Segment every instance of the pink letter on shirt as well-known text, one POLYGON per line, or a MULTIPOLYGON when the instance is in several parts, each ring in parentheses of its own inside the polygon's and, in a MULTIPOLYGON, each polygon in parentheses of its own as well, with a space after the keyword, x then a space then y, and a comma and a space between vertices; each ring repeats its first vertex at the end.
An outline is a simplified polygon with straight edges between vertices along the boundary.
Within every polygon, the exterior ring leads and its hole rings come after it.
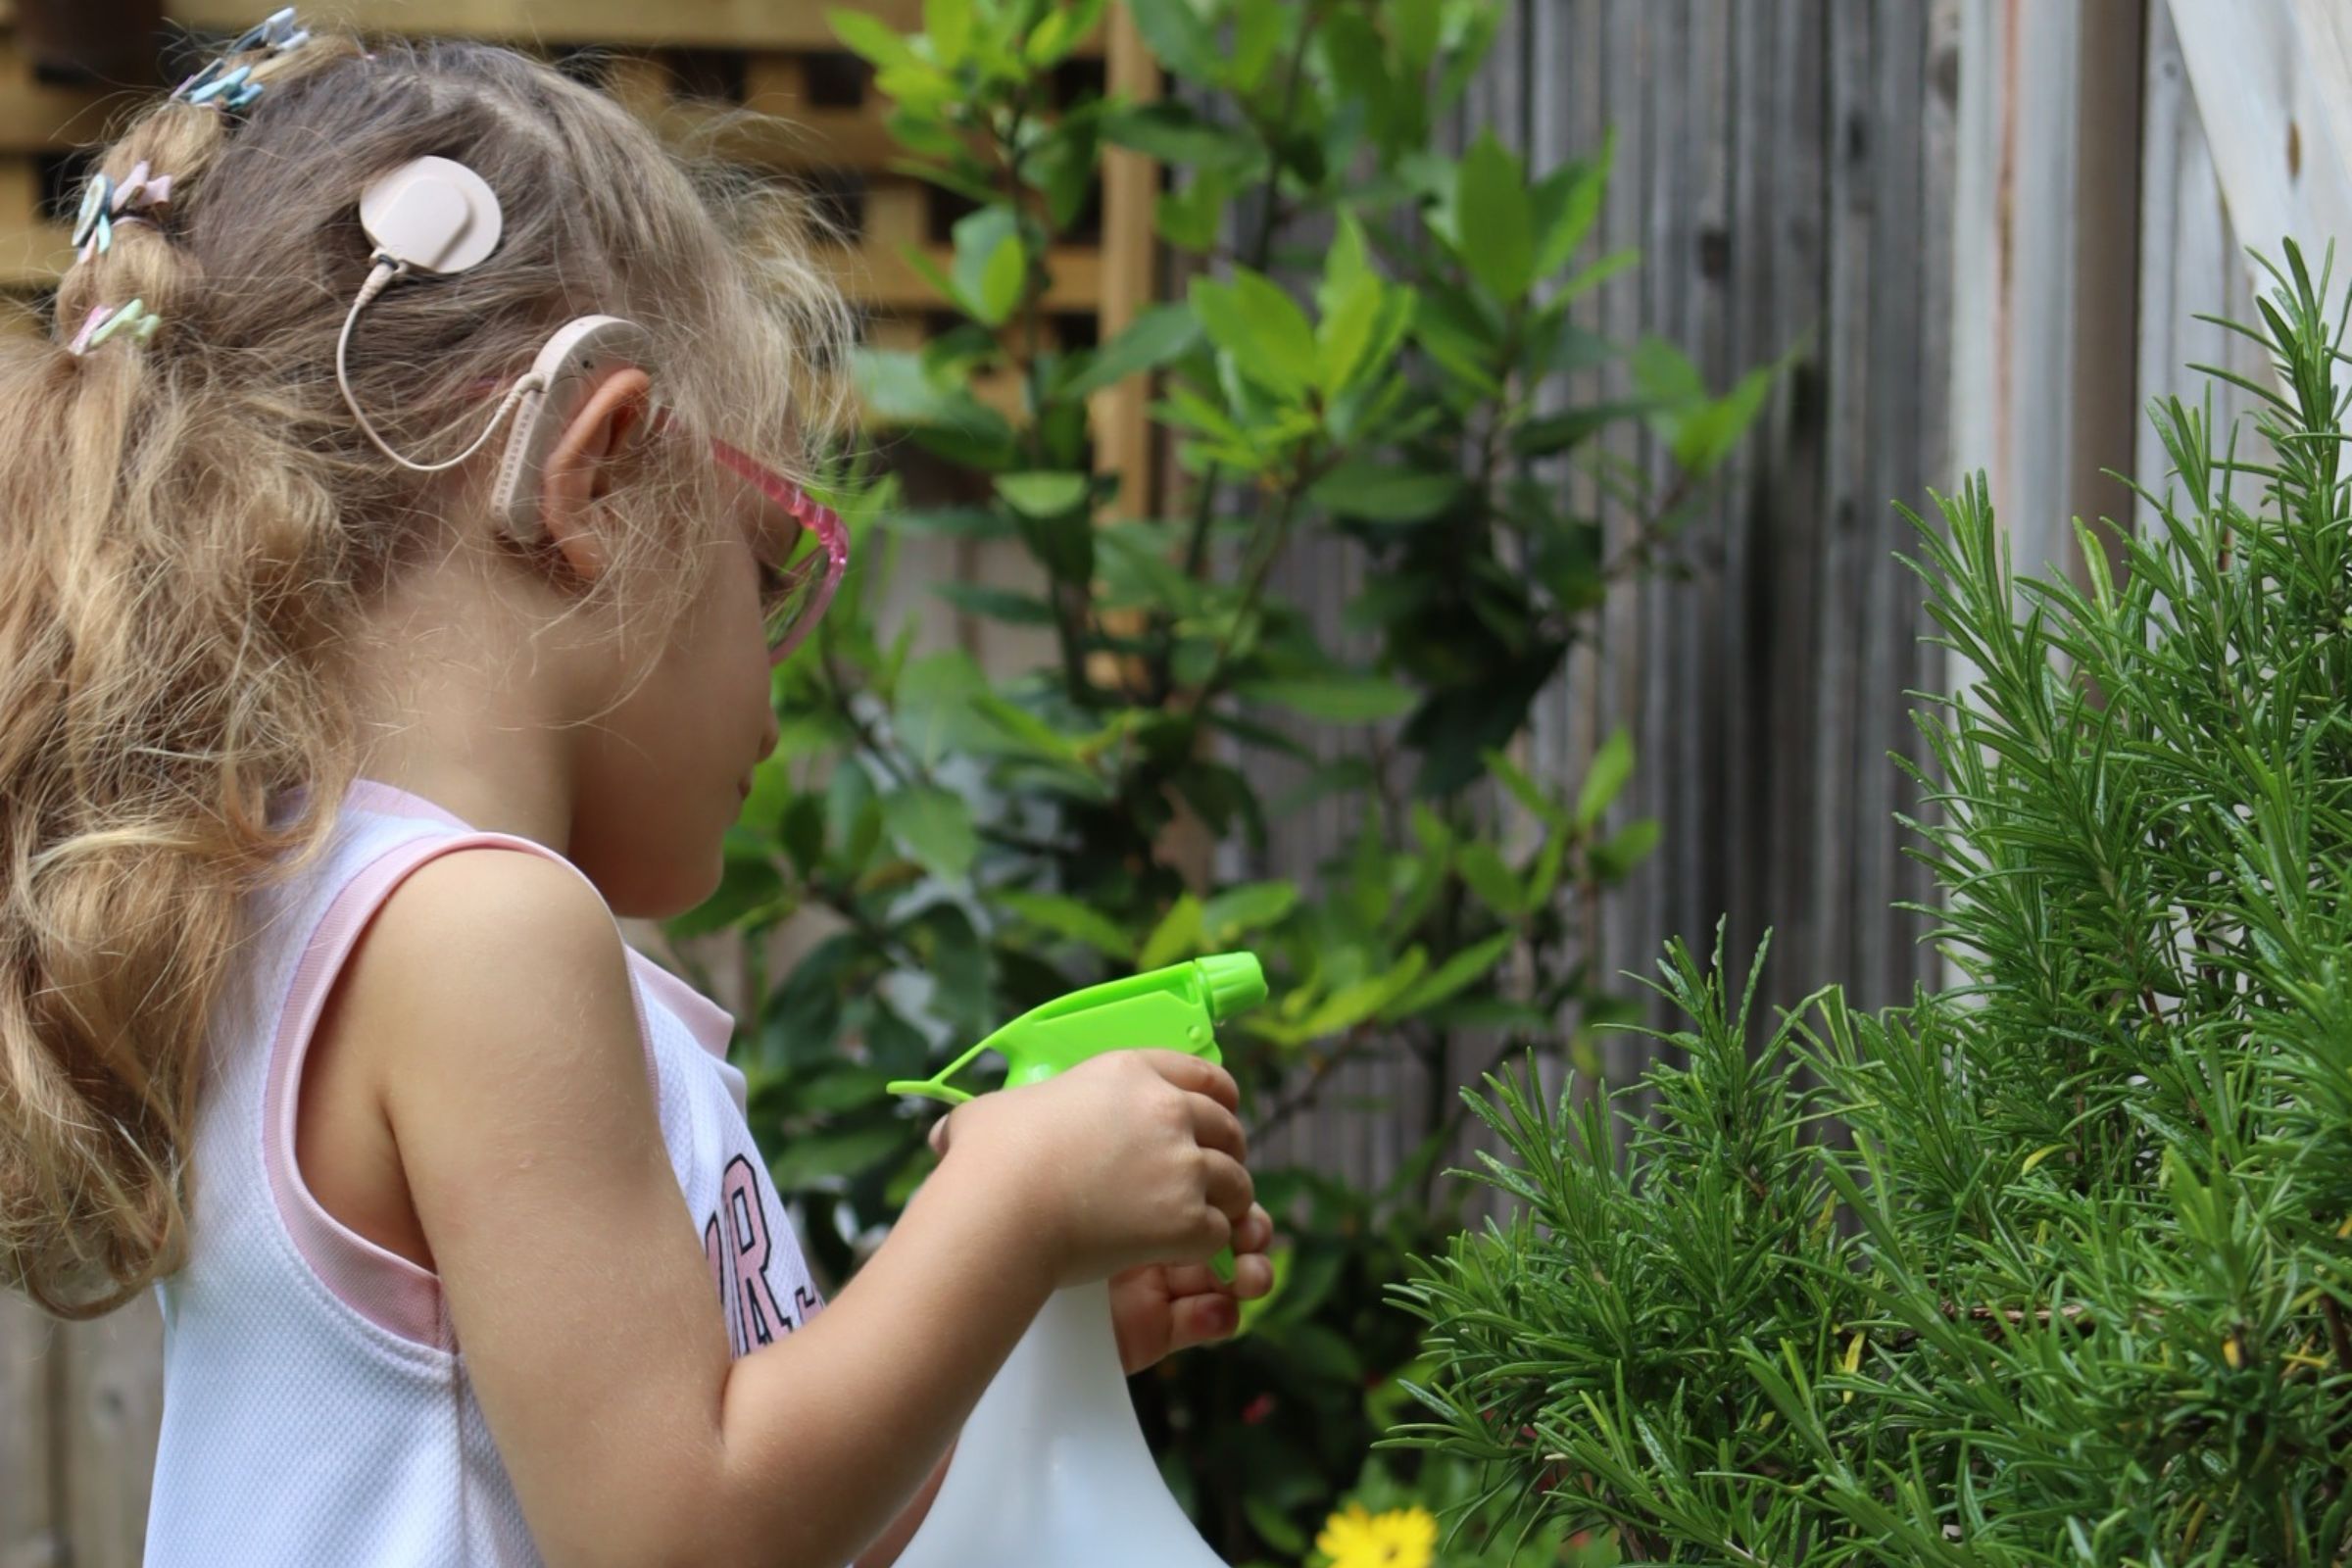
POLYGON ((792 1325, 779 1308, 766 1276, 770 1240, 752 1165, 739 1154, 727 1165, 722 1180, 722 1205, 734 1236, 734 1274, 746 1333, 761 1345, 772 1343, 780 1330, 788 1333, 792 1325))

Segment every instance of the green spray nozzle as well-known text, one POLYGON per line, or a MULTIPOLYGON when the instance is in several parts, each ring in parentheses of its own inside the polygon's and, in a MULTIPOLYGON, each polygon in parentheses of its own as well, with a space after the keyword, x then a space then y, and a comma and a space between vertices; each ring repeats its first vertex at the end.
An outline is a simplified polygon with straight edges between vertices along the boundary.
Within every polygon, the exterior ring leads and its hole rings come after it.
MULTIPOLYGON (((1082 989, 1046 1004, 1001 1027, 928 1080, 892 1080, 886 1087, 892 1095, 919 1095, 958 1105, 974 1097, 946 1082, 985 1052, 996 1051, 1007 1060, 1005 1087, 1036 1083, 1111 1050, 1143 1047, 1178 1050, 1222 1064, 1213 1026, 1263 1000, 1267 990, 1259 959, 1246 952, 1214 955, 1082 989)), ((1211 1261, 1220 1279, 1230 1283, 1234 1276, 1234 1259, 1230 1247, 1211 1261)))

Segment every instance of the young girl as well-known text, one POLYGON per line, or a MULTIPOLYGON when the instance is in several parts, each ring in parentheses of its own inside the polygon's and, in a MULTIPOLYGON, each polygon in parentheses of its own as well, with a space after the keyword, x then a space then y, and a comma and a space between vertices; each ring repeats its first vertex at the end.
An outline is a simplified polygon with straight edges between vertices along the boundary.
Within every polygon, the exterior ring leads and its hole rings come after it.
POLYGON ((1189 1054, 1141 1048, 960 1106, 933 1134, 943 1161, 826 1312, 746 1125, 726 1012, 625 946, 614 915, 663 917, 706 897, 753 768, 776 742, 770 662, 821 612, 824 589, 782 569, 804 519, 839 525, 747 452, 792 453, 821 423, 847 313, 784 234, 777 201, 702 174, 608 99, 514 52, 473 44, 379 45, 301 32, 282 12, 133 122, 99 160, 58 299, 58 341, 0 343, 0 829, 7 857, 0 982, 0 1270, 51 1312, 89 1317, 156 1285, 167 1323, 165 1412, 146 1560, 169 1565, 889 1563, 918 1524, 962 1420, 1052 1291, 1107 1276, 1128 1369, 1234 1329, 1237 1302, 1271 1283, 1230 1076, 1189 1054), (557 398, 533 377, 551 339, 590 315, 638 324, 557 398), (1239 1278, 1220 1288, 1204 1261, 1230 1243, 1239 1278), (385 178, 438 169, 419 197, 385 178), (414 256, 419 223, 450 243, 414 256))

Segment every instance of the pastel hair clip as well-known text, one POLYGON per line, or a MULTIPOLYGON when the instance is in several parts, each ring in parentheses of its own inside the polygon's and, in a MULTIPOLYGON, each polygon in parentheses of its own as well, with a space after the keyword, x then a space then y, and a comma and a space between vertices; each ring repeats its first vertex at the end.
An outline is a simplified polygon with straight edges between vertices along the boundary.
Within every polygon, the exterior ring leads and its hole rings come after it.
POLYGON ((246 30, 220 54, 184 79, 169 94, 170 99, 194 104, 216 103, 226 109, 241 109, 258 96, 266 84, 252 79, 252 65, 228 67, 234 57, 260 49, 272 57, 308 41, 310 32, 296 24, 294 7, 282 8, 246 30))
POLYGON ((310 38, 309 30, 298 27, 295 18, 295 8, 287 5, 249 28, 230 45, 226 53, 232 56, 253 49, 267 47, 273 55, 295 47, 310 38))
POLYGON ((170 201, 173 175, 151 175, 149 163, 144 160, 138 162, 116 189, 112 204, 113 209, 117 214, 165 205, 170 201))
POLYGON ((87 181, 71 239, 81 260, 86 262, 111 249, 114 214, 119 208, 112 179, 102 172, 95 174, 87 181))
POLYGON ((96 347, 119 331, 144 342, 153 337, 161 322, 161 318, 145 310, 142 300, 135 298, 121 307, 94 306, 68 348, 71 353, 79 356, 96 347))
POLYGON ((180 98, 192 105, 215 103, 225 109, 240 109, 252 102, 266 84, 252 79, 252 66, 239 66, 223 74, 216 74, 221 62, 215 61, 191 76, 173 91, 172 97, 180 98))

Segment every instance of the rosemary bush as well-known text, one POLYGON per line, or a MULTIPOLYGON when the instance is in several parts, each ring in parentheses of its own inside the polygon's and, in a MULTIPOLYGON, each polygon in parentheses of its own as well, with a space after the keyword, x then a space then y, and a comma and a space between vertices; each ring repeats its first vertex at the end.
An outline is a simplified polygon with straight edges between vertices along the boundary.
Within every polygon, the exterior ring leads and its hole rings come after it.
POLYGON ((1937 935, 1956 981, 1871 1016, 1829 988, 1767 1031, 1711 967, 1670 943, 1659 985, 1690 1020, 1670 1037, 1688 1062, 1649 1071, 1663 1114, 1636 1126, 1604 1095, 1548 1102, 1519 1074, 1464 1094, 1509 1147, 1478 1176, 1524 1200, 1511 1223, 1458 1238, 1395 1294, 1424 1323, 1438 1373, 1414 1391, 1439 1419, 1402 1426, 1390 1442, 1472 1457, 1524 1522, 1614 1529, 1629 1563, 2153 1565, 2341 1562, 2352 1547, 2352 1333, 2345 1322, 2352 1231, 2352 498, 2341 470, 2343 327, 2291 244, 2250 335, 2276 359, 2278 388, 2246 382, 2269 452, 2258 463, 2178 398, 2151 411, 2171 461, 2146 537, 2122 537, 2123 578, 2085 529, 2088 583, 2014 578, 1981 480, 1941 505, 1918 564, 1943 641, 1980 672, 1968 691, 1920 710, 1943 819, 1915 829, 1944 893, 1937 935))

